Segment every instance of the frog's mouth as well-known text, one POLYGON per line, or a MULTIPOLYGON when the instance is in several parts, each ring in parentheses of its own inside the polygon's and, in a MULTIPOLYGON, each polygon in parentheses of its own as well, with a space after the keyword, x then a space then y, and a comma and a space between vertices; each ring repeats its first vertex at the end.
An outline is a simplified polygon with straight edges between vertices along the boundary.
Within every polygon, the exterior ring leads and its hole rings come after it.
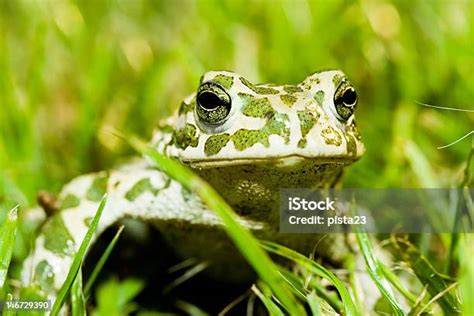
POLYGON ((301 164, 328 165, 326 164, 343 165, 350 165, 356 161, 361 157, 306 157, 298 155, 290 155, 288 156, 271 158, 251 158, 229 159, 199 160, 184 160, 183 163, 184 163, 192 168, 201 169, 220 167, 244 165, 256 164, 257 165, 266 165, 279 168, 295 167, 301 164))

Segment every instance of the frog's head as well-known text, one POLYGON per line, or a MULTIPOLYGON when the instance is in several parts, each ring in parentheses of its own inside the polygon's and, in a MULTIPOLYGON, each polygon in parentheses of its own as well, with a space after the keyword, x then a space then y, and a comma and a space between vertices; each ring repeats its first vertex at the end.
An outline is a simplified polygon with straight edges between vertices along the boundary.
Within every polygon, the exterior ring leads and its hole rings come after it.
POLYGON ((203 75, 196 93, 188 97, 180 106, 177 119, 167 137, 161 136, 157 144, 170 156, 177 158, 194 169, 212 184, 226 197, 240 193, 245 194, 291 187, 323 187, 334 183, 343 168, 358 159, 365 151, 355 124, 354 113, 357 103, 357 92, 342 72, 337 70, 316 72, 297 85, 286 85, 254 84, 236 73, 225 71, 211 71, 203 75))

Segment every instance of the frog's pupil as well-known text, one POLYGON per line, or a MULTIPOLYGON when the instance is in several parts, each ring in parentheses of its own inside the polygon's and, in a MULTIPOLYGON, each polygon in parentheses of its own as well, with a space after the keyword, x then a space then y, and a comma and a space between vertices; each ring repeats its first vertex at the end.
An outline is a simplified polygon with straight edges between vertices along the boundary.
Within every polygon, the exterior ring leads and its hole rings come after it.
POLYGON ((348 105, 352 105, 356 103, 357 98, 357 94, 356 94, 355 90, 351 89, 347 89, 344 93, 343 96, 343 100, 344 104, 348 105))
POLYGON ((222 102, 218 95, 215 94, 211 92, 203 92, 198 95, 198 99, 197 100, 200 106, 204 109, 209 110, 213 110, 217 108, 218 106, 222 104, 222 102))

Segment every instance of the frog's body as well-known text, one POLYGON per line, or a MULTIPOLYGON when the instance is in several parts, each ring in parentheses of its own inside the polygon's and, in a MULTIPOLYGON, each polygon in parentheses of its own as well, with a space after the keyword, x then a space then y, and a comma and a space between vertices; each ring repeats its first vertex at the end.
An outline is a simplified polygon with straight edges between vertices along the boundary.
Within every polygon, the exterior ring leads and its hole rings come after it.
MULTIPOLYGON (((343 168, 358 159, 364 151, 355 123, 353 114, 357 100, 355 91, 341 71, 326 71, 313 74, 298 85, 254 85, 235 73, 224 71, 211 71, 202 77, 198 91, 181 104, 176 118, 156 131, 152 143, 157 150, 181 161, 210 183, 241 216, 240 222, 259 237, 277 241, 309 254, 321 236, 301 235, 283 235, 278 233, 278 196, 280 188, 312 188, 333 186, 340 176, 343 168)), ((195 257, 210 262, 209 275, 236 283, 249 279, 253 274, 223 232, 220 219, 200 201, 194 193, 184 190, 182 186, 144 160, 114 170, 81 176, 65 186, 59 197, 60 212, 48 220, 36 242, 35 249, 31 256, 26 260, 22 277, 25 284, 38 284, 42 290, 53 296, 64 280, 75 252, 83 237, 104 193, 108 193, 108 201, 97 231, 97 235, 110 225, 128 216, 153 223, 183 258, 195 257)), ((318 254, 334 261, 342 260, 346 251, 343 239, 333 237, 323 239, 324 246, 319 246, 318 254)))

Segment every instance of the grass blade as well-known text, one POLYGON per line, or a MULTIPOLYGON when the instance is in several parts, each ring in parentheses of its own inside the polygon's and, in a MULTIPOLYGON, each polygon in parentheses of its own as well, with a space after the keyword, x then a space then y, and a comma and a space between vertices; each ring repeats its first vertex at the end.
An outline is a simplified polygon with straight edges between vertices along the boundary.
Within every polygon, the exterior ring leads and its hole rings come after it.
POLYGON ((459 304, 456 297, 449 292, 449 291, 444 292, 448 288, 448 285, 443 278, 430 263, 413 244, 406 240, 399 238, 395 240, 395 247, 398 251, 399 255, 408 263, 421 283, 427 285, 427 289, 431 296, 434 297, 443 291, 445 294, 437 300, 438 303, 446 315, 452 315, 459 314, 460 312, 459 304))
POLYGON ((382 264, 376 258, 373 251, 371 243, 367 234, 368 233, 358 232, 356 235, 358 243, 364 257, 366 264, 367 270, 372 279, 381 293, 387 300, 390 304, 394 313, 397 315, 405 315, 405 313, 395 297, 391 287, 385 276, 383 272, 382 264))
POLYGON ((413 304, 417 301, 417 297, 412 293, 407 290, 396 275, 386 266, 382 264, 380 266, 382 272, 387 279, 401 294, 413 304))
MULTIPOLYGON (((271 298, 271 292, 267 287, 267 293, 266 295, 261 292, 259 288, 255 285, 254 284, 251 288, 251 289, 259 298, 265 306, 267 310, 271 316, 284 316, 284 314, 278 306, 278 305, 273 302, 271 298)), ((259 284, 259 286, 264 287, 264 284, 259 284)))
POLYGON ((309 270, 313 273, 328 280, 335 286, 341 297, 343 304, 344 311, 343 311, 345 315, 360 315, 359 311, 355 307, 350 295, 342 281, 337 278, 333 273, 325 268, 321 265, 316 262, 311 260, 303 255, 291 249, 275 243, 267 241, 261 241, 263 248, 268 251, 276 254, 293 261, 304 267, 309 270))
POLYGON ((307 300, 307 296, 311 291, 315 291, 315 295, 319 298, 327 302, 331 306, 334 311, 342 311, 343 307, 336 293, 333 291, 330 293, 320 284, 318 279, 314 278, 310 278, 306 281, 300 277, 296 274, 281 266, 279 266, 279 270, 285 279, 290 285, 291 290, 292 289, 296 296, 303 300, 307 300), (303 286, 303 282, 308 283, 303 286))
POLYGON ((117 242, 124 228, 123 224, 122 226, 120 226, 117 232, 109 244, 97 263, 94 268, 84 288, 84 294, 87 301, 89 297, 91 292, 91 290, 93 285, 103 267, 105 263, 109 257, 117 242))
POLYGON ((15 243, 16 236, 18 223, 18 205, 10 211, 5 221, 0 229, 0 290, 4 286, 6 279, 12 256, 15 243))
POLYGON ((81 316, 86 315, 86 311, 85 304, 84 294, 82 286, 82 269, 79 269, 71 289, 71 300, 72 316, 81 316))
POLYGON ((474 266, 472 263, 472 255, 474 252, 474 234, 463 234, 460 244, 459 259, 461 264, 460 277, 460 291, 463 303, 463 311, 464 315, 474 315, 474 299, 473 301, 474 293, 474 266))
POLYGON ((208 316, 209 314, 198 307, 188 302, 182 300, 178 300, 175 302, 175 306, 184 312, 188 315, 197 316, 208 316))
POLYGON ((322 315, 322 313, 319 302, 318 301, 318 297, 314 291, 312 292, 310 292, 307 296, 307 300, 309 307, 310 305, 311 312, 313 316, 318 316, 322 315))
MULTIPOLYGON (((2 315, 5 316, 15 316, 16 314, 16 313, 13 309, 9 309, 5 311, 1 311, 3 312, 2 315)), ((7 301, 13 301, 13 297, 12 294, 8 293, 7 296, 7 301)), ((4 306, 3 306, 4 308, 6 307, 4 306)))
POLYGON ((173 289, 184 283, 196 275, 205 270, 208 266, 207 262, 202 262, 198 264, 185 271, 184 274, 174 280, 169 284, 163 288, 163 293, 168 293, 173 289))
POLYGON ((191 171, 176 161, 159 153, 154 149, 135 137, 129 137, 128 141, 134 149, 153 160, 161 170, 180 183, 187 189, 196 193, 210 209, 214 211, 222 219, 227 234, 260 277, 269 287, 288 312, 293 315, 304 315, 305 311, 302 305, 298 303, 285 281, 280 275, 276 266, 265 251, 263 251, 258 242, 247 229, 243 228, 236 220, 237 216, 233 210, 215 190, 208 184, 197 176, 191 171))
POLYGON ((65 281, 61 287, 52 308, 51 313, 52 316, 58 315, 59 312, 63 304, 65 299, 69 292, 78 272, 79 271, 86 253, 88 249, 89 244, 96 230, 101 216, 107 200, 106 195, 104 195, 101 200, 97 211, 91 223, 91 224, 82 241, 78 251, 75 256, 72 264, 65 281))

